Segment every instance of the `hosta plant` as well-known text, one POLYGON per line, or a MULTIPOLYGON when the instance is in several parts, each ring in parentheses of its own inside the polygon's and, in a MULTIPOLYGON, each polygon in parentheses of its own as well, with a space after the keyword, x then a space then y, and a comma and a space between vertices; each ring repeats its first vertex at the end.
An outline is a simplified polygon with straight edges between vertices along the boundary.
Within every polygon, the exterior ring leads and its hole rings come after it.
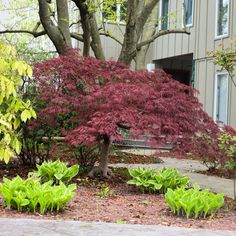
POLYGON ((142 191, 145 192, 143 191, 153 192, 160 189, 161 186, 157 183, 156 185, 152 185, 154 184, 149 182, 153 180, 154 180, 154 176, 157 172, 157 170, 155 169, 148 169, 140 167, 139 167, 135 169, 129 168, 128 171, 132 179, 127 182, 128 184, 135 185, 142 191))
POLYGON ((140 168, 134 169, 130 169, 128 170, 133 179, 129 180, 128 184, 136 185, 137 186, 144 192, 144 191, 153 192, 166 193, 168 188, 175 189, 181 187, 185 188, 188 187, 189 180, 190 179, 180 174, 179 171, 173 168, 163 168, 160 172, 155 169, 147 169, 139 167, 140 168))
POLYGON ((61 181, 59 186, 53 186, 51 181, 47 182, 43 184, 40 183, 39 179, 28 178, 27 180, 24 180, 18 176, 10 180, 6 178, 3 178, 3 182, 0 186, 0 193, 3 197, 4 201, 3 200, 3 205, 5 205, 9 208, 13 209, 17 209, 19 211, 23 211, 23 210, 31 212, 36 212, 37 210, 42 214, 48 211, 58 211, 64 208, 69 201, 74 197, 76 193, 75 194, 76 185, 72 184, 66 187, 61 181))
POLYGON ((42 183, 44 183, 48 181, 52 181, 54 184, 58 184, 61 182, 68 184, 71 180, 71 179, 77 175, 79 171, 79 167, 78 165, 74 165, 70 167, 68 167, 66 163, 58 160, 53 162, 52 161, 44 162, 40 165, 37 165, 37 170, 34 172, 29 174, 29 176, 35 177, 39 177, 40 178, 42 183))
POLYGON ((182 216, 186 216, 187 218, 192 217, 197 218, 202 217, 206 218, 208 216, 213 217, 218 210, 218 209, 222 207, 224 203, 224 195, 223 193, 219 194, 215 194, 206 189, 201 191, 198 184, 194 184, 193 188, 187 190, 183 188, 179 188, 175 190, 169 189, 168 189, 166 195, 165 193, 165 197, 166 201, 170 208, 173 213, 182 216))

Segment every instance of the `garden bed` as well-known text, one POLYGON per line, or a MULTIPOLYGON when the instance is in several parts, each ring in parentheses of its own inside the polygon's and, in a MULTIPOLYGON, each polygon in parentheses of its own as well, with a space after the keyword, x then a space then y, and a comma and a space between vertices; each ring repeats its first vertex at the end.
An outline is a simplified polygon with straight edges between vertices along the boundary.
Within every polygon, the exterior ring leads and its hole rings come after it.
MULTIPOLYGON (((98 180, 93 180, 86 178, 78 178, 73 181, 78 184, 77 193, 73 200, 68 205, 65 210, 54 214, 47 214, 43 216, 38 213, 34 214, 25 212, 21 213, 1 207, 0 208, 0 213, 1 217, 21 218, 52 219, 67 219, 83 221, 95 221, 136 224, 159 224, 169 226, 177 226, 199 228, 219 229, 236 230, 236 213, 235 206, 232 199, 226 198, 226 204, 213 219, 203 219, 197 220, 174 216, 170 211, 166 203, 163 195, 147 194, 140 193, 135 187, 127 185, 126 182, 128 178, 127 171, 124 169, 116 169, 116 178, 105 183, 98 180), (108 191, 105 190, 106 187, 108 191)), ((25 176, 31 168, 22 167, 11 164, 4 169, 1 165, 0 177, 7 176, 10 178, 18 174, 25 176)))

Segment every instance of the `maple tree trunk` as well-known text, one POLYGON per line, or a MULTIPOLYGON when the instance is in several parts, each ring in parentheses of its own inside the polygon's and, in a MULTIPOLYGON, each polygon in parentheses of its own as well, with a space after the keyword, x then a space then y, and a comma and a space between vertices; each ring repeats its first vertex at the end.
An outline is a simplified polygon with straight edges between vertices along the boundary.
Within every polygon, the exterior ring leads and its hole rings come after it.
POLYGON ((95 175, 101 173, 103 177, 108 178, 112 177, 114 176, 112 172, 108 167, 108 160, 109 150, 111 142, 111 140, 109 136, 105 135, 103 139, 103 142, 101 146, 101 154, 99 166, 93 168, 91 172, 87 175, 90 177, 95 177, 95 175))

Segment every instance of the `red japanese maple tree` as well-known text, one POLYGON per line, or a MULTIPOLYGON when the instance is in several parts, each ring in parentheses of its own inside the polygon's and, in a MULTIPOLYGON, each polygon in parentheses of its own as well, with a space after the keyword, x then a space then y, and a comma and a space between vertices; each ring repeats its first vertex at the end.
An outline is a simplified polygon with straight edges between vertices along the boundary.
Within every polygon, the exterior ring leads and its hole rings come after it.
POLYGON ((51 126, 53 125, 58 114, 71 112, 74 114, 72 118, 76 125, 75 129, 63 131, 67 141, 74 145, 83 143, 88 145, 96 143, 101 143, 100 164, 91 171, 89 175, 93 176, 95 172, 99 171, 106 177, 113 175, 108 166, 108 157, 111 140, 122 140, 121 129, 129 129, 129 134, 137 138, 141 135, 146 135, 147 139, 152 142, 164 142, 169 141, 177 143, 181 140, 182 147, 188 145, 194 135, 206 134, 211 135, 218 133, 218 128, 209 116, 202 110, 202 106, 194 95, 197 92, 192 88, 174 80, 162 70, 157 70, 152 73, 144 71, 132 71, 124 65, 116 62, 108 61, 103 61, 90 57, 81 57, 75 54, 63 56, 35 65, 35 76, 40 84, 40 98, 48 103, 47 108, 42 110, 38 116, 43 116, 51 126))

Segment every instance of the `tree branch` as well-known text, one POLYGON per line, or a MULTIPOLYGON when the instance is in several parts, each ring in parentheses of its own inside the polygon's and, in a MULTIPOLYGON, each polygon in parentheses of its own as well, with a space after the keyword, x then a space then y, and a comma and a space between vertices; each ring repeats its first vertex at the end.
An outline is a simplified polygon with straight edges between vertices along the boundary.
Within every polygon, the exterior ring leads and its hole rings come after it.
POLYGON ((167 30, 159 31, 149 39, 137 44, 136 49, 137 50, 133 50, 130 54, 130 56, 134 58, 136 55, 138 50, 139 50, 144 46, 151 43, 152 42, 159 37, 165 35, 170 34, 174 34, 179 33, 188 34, 189 36, 190 32, 189 32, 185 29, 174 29, 172 30, 167 30))
POLYGON ((71 37, 81 42, 84 42, 84 40, 82 36, 77 33, 73 33, 73 32, 69 35, 71 35, 71 37))
POLYGON ((161 36, 169 34, 178 34, 176 33, 186 34, 190 35, 190 32, 185 29, 175 29, 171 30, 167 30, 159 31, 149 39, 142 42, 138 43, 136 48, 138 49, 136 50, 140 50, 141 48, 142 47, 153 42, 156 39, 161 36))
MULTIPOLYGON (((66 53, 68 48, 70 48, 70 45, 68 45, 64 37, 64 36, 59 29, 53 22, 51 19, 51 15, 49 11, 49 5, 48 5, 50 1, 46 0, 38 0, 39 6, 39 12, 40 20, 48 36, 51 40, 56 48, 56 49, 59 54, 63 54, 66 53)), ((67 1, 63 1, 62 3, 67 4, 67 1)))
POLYGON ((33 31, 25 30, 3 30, 5 31, 0 31, 0 34, 14 34, 18 33, 23 34, 29 34, 36 38, 42 36, 46 34, 46 32, 44 31, 37 32, 33 31))
POLYGON ((110 33, 105 32, 101 32, 98 34, 103 35, 107 37, 109 37, 115 41, 122 46, 123 43, 115 37, 110 34, 110 33))
POLYGON ((154 7, 155 7, 158 1, 159 0, 151 0, 147 2, 144 6, 142 10, 138 16, 137 19, 137 32, 138 38, 139 38, 143 30, 143 28, 154 7))

